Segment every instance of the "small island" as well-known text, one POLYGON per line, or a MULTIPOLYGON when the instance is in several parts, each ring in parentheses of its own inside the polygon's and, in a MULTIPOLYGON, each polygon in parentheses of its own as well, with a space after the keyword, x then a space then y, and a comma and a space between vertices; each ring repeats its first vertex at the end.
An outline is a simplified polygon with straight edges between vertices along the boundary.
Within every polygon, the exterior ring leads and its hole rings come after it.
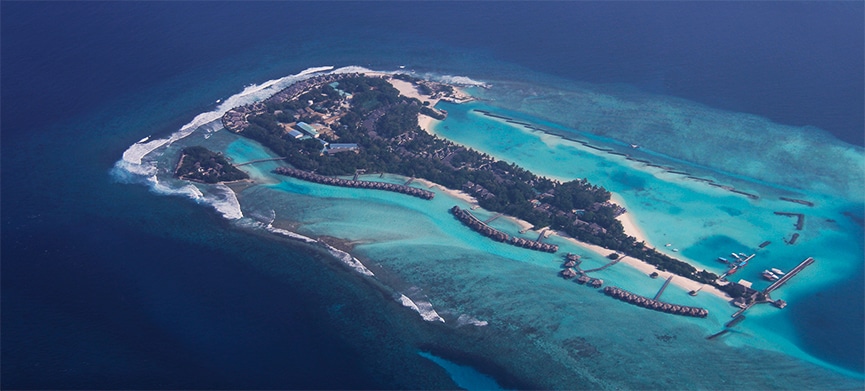
POLYGON ((220 153, 214 152, 200 146, 191 146, 183 149, 178 163, 175 169, 174 176, 181 179, 210 184, 224 182, 228 182, 242 180, 249 178, 247 174, 234 166, 220 153))

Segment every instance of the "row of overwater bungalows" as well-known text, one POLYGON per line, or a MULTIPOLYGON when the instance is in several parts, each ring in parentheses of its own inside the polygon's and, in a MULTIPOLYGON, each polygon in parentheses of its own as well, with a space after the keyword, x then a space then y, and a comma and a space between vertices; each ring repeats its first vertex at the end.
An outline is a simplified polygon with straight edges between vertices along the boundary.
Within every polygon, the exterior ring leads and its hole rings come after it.
POLYGON ((396 192, 429 200, 435 197, 435 193, 430 191, 409 186, 380 182, 352 180, 325 176, 298 169, 286 167, 279 167, 273 171, 278 174, 289 176, 308 181, 322 184, 345 187, 382 190, 396 192))
POLYGON ((643 296, 637 295, 619 288, 611 286, 607 286, 603 290, 605 294, 620 300, 646 308, 668 313, 696 317, 707 317, 708 311, 703 308, 677 305, 654 300, 643 296))
POLYGON ((450 211, 459 220, 473 230, 485 236, 497 241, 529 249, 553 253, 558 251, 558 246, 537 241, 516 237, 512 237, 505 233, 495 229, 482 222, 467 210, 462 209, 457 206, 453 206, 450 211))

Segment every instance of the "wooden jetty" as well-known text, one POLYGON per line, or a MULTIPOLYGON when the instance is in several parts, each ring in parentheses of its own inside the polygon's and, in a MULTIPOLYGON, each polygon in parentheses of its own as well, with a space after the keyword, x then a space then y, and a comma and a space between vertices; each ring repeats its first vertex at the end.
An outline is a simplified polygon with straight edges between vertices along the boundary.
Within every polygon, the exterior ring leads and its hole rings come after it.
POLYGON ((799 199, 795 199, 786 197, 780 197, 780 199, 786 201, 796 203, 807 206, 812 207, 814 206, 814 203, 809 201, 799 199))
POLYGON ((706 339, 710 340, 718 337, 730 332, 730 329, 726 328, 715 334, 706 337, 706 339))
POLYGON ((768 246, 770 243, 771 245, 771 241, 766 241, 762 242, 759 246, 759 248, 764 248, 768 246))
POLYGON ((782 286, 800 272, 815 262, 814 257, 809 257, 798 265, 773 283, 762 292, 768 296, 772 291, 776 290, 782 286))
POLYGON ((539 234, 538 238, 536 240, 537 242, 541 242, 547 237, 546 234, 547 232, 544 230, 542 230, 539 234))
POLYGON ((794 233, 791 237, 787 242, 788 245, 792 245, 795 244, 798 239, 800 235, 799 233, 794 233))
POLYGON ((483 223, 488 224, 494 221, 503 215, 503 213, 497 213, 497 214, 491 217, 484 221, 483 222, 483 223))
POLYGON ((800 213, 795 213, 785 212, 775 211, 774 214, 784 216, 797 217, 796 230, 802 230, 804 226, 805 216, 804 214, 800 213))
POLYGON ((354 188, 371 189, 395 192, 412 196, 428 200, 433 199, 436 194, 430 191, 413 187, 381 182, 350 180, 320 175, 310 172, 293 168, 283 167, 279 167, 273 171, 278 174, 292 177, 316 183, 335 186, 354 188))
POLYGON ((626 257, 627 256, 622 256, 600 267, 586 270, 583 270, 583 273, 587 273, 601 271, 614 265, 618 263, 626 257))
POLYGON ((745 320, 745 316, 743 315, 738 315, 733 319, 729 321, 725 324, 725 328, 729 328, 732 327, 745 320))
POLYGON ((657 301, 660 297, 669 284, 673 278, 675 276, 671 275, 667 279, 654 297, 653 300, 657 301))
POLYGON ((773 300, 770 295, 774 291, 778 289, 803 270, 815 262, 814 257, 808 257, 786 274, 762 291, 762 293, 766 298, 760 302, 755 300, 741 307, 741 309, 732 314, 733 319, 740 316, 754 305, 764 303, 773 303, 780 308, 784 308, 787 304, 782 300, 773 300))
POLYGON ((234 164, 235 168, 236 167, 253 164, 262 162, 275 161, 284 160, 288 158, 284 157, 277 157, 275 158, 270 158, 254 160, 242 163, 234 164))

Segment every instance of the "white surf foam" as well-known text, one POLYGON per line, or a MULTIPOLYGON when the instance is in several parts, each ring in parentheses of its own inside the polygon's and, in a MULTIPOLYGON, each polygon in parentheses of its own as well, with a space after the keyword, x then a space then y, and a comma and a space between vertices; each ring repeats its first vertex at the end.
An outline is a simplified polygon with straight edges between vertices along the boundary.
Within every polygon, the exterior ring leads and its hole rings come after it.
POLYGON ((394 72, 375 71, 371 69, 360 66, 346 66, 334 70, 330 73, 338 74, 357 73, 378 73, 389 74, 394 72))
POLYGON ((479 87, 488 88, 491 86, 487 83, 483 82, 472 79, 466 76, 460 76, 444 75, 437 78, 444 83, 465 86, 474 86, 479 87))
POLYGON ((371 271, 356 258, 350 254, 346 252, 337 249, 329 245, 322 243, 329 251, 332 255, 359 273, 369 276, 374 276, 374 273, 371 271))
POLYGON ((155 175, 148 178, 147 181, 151 183, 151 190, 162 195, 179 195, 187 197, 194 200, 199 200, 204 198, 204 194, 195 186, 191 184, 185 184, 179 187, 173 187, 158 180, 158 179, 155 175))
POLYGON ((411 309, 419 313, 422 318, 426 321, 438 321, 444 323, 445 321, 433 308, 433 306, 428 301, 418 301, 417 303, 413 301, 408 297, 401 293, 398 300, 402 305, 411 309))
POLYGON ((215 197, 205 197, 204 201, 210 205, 223 215, 224 218, 231 220, 239 219, 243 217, 240 204, 234 191, 224 184, 218 184, 213 187, 215 197))
POLYGON ((159 170, 154 159, 144 159, 156 151, 188 136, 197 131, 212 133, 223 129, 220 119, 224 113, 233 108, 265 99, 282 89, 296 82, 310 77, 314 74, 332 70, 332 66, 309 68, 297 74, 246 86, 241 92, 226 99, 214 110, 199 114, 177 131, 165 138, 153 139, 148 136, 131 145, 123 154, 122 159, 115 163, 110 175, 122 183, 144 183, 149 185, 153 191, 160 194, 185 196, 203 204, 209 204, 228 220, 235 220, 243 217, 239 202, 231 189, 223 185, 214 185, 208 189, 213 193, 205 196, 196 186, 191 184, 175 187, 160 182, 157 176, 159 170))
POLYGON ((471 316, 466 314, 463 314, 458 317, 457 322, 458 326, 471 325, 475 326, 480 327, 488 325, 488 321, 483 321, 471 316))
POLYGON ((318 241, 314 239, 294 232, 279 228, 276 228, 269 224, 264 228, 271 232, 294 239, 303 241, 307 243, 318 243, 318 241))
POLYGON ((146 137, 129 147, 123 154, 123 160, 133 164, 141 164, 142 158, 162 146, 167 145, 186 137, 203 125, 219 120, 225 112, 233 108, 265 99, 294 82, 305 79, 314 74, 332 70, 334 66, 322 66, 309 68, 297 74, 267 81, 260 84, 252 84, 244 88, 241 92, 226 99, 214 110, 197 115, 193 120, 181 127, 181 129, 166 138, 150 140, 150 136, 146 137))

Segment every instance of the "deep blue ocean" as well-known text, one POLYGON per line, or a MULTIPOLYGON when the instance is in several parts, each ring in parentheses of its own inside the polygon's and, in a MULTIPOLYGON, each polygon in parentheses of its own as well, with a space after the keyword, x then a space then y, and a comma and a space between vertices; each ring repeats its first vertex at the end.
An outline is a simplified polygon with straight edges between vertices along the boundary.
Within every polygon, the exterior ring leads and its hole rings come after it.
MULTIPOLYGON (((392 69, 403 64, 420 70, 476 72, 472 76, 505 78, 526 69, 574 81, 633 85, 648 92, 677 96, 727 110, 757 114, 783 124, 818 127, 851 144, 865 146, 865 33, 862 2, 469 3, 71 2, 1 2, 0 7, 0 121, 2 141, 2 302, 2 388, 455 388, 447 372, 417 354, 416 336, 444 340, 449 336, 425 324, 410 330, 394 326, 393 313, 374 287, 348 278, 319 251, 238 231, 210 211, 181 198, 153 196, 146 188, 115 183, 108 172, 125 149, 146 135, 171 133, 192 117, 247 85, 323 65, 357 65, 392 69)), ((859 349, 846 349, 829 333, 812 335, 811 347, 822 359, 855 369, 862 367, 859 349)), ((532 387, 498 373, 506 386, 532 387)), ((802 321, 820 327, 820 318, 802 321)), ((853 328, 862 319, 846 319, 853 328)))

